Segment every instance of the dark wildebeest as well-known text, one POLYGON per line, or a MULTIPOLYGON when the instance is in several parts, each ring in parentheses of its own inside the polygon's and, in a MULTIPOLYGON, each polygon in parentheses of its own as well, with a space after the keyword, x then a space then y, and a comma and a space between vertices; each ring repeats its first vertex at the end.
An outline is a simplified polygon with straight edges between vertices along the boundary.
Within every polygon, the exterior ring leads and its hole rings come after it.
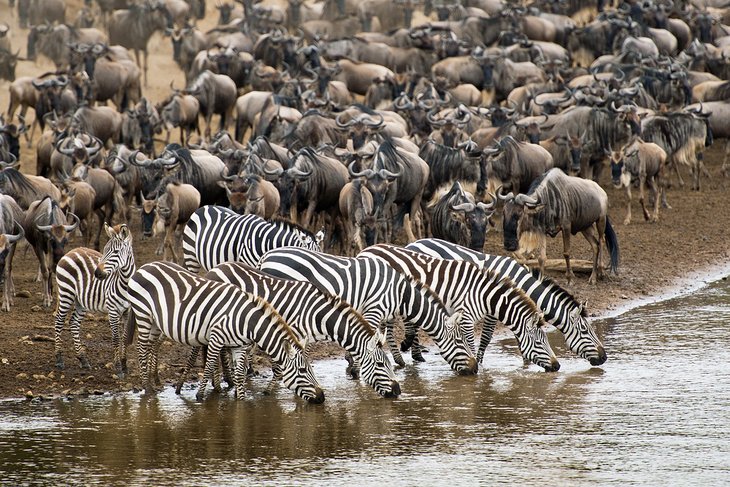
POLYGON ((232 79, 226 75, 216 74, 206 70, 200 74, 186 91, 189 94, 193 95, 199 102, 200 112, 205 119, 206 124, 204 136, 209 140, 211 133, 211 119, 214 114, 220 114, 220 120, 219 130, 227 130, 237 98, 237 91, 236 86, 232 79))
POLYGON ((157 31, 163 31, 167 27, 172 27, 171 18, 163 2, 156 0, 148 0, 139 4, 132 4, 128 8, 114 11, 108 25, 110 45, 120 45, 134 50, 138 66, 143 69, 145 86, 147 85, 148 57, 147 45, 151 36, 157 31), (140 50, 144 57, 143 64, 140 59, 140 50))
POLYGON ((183 146, 190 138, 190 134, 194 129, 200 137, 201 133, 199 127, 199 110, 200 106, 198 100, 192 95, 183 94, 178 90, 174 90, 173 94, 164 101, 157 107, 164 126, 167 131, 166 143, 169 142, 170 133, 175 127, 179 127, 180 131, 180 139, 183 146))
POLYGON ((0 195, 0 281, 2 281, 4 286, 2 306, 0 308, 3 311, 10 311, 10 307, 13 303, 15 291, 12 275, 12 262, 17 242, 24 237, 24 230, 20 223, 24 220, 24 215, 23 211, 13 198, 7 195, 0 195))
POLYGON ((593 270, 588 282, 594 285, 599 277, 603 277, 602 254, 602 245, 605 237, 606 245, 611 257, 611 270, 617 272, 619 260, 618 240, 607 216, 608 206, 608 199, 604 190, 594 181, 567 175, 558 168, 553 168, 535 181, 528 193, 515 196, 511 193, 504 197, 505 201, 503 226, 504 230, 504 246, 507 251, 517 251, 519 237, 519 252, 524 255, 539 249, 538 260, 541 272, 544 272, 546 257, 546 235, 553 237, 562 232, 563 238, 563 253, 566 264, 566 274, 569 284, 574 277, 570 264, 570 236, 581 232, 591 245, 593 252, 593 270), (597 238, 594 234, 594 225, 597 232, 597 238))
POLYGON ((40 265, 40 272, 43 291, 42 303, 45 308, 50 307, 53 299, 53 275, 57 264, 65 252, 65 246, 68 240, 68 235, 78 227, 79 221, 77 217, 71 213, 67 215, 76 221, 72 225, 67 224, 67 218, 53 198, 47 196, 41 200, 33 202, 27 210, 23 223, 26 239, 33 248, 40 265))
POLYGON ((0 172, 0 192, 10 196, 26 211, 32 203, 49 195, 57 201, 60 199, 61 195, 57 187, 47 178, 40 176, 25 175, 17 169, 8 164, 0 163, 0 167, 4 167, 0 172))
POLYGON ((642 124, 642 139, 648 142, 653 142, 660 146, 667 154, 667 165, 675 168, 680 186, 684 187, 684 182, 679 173, 679 164, 689 166, 692 179, 691 189, 700 191, 700 173, 703 172, 710 177, 702 161, 702 154, 705 148, 711 145, 713 141, 713 136, 708 119, 711 114, 702 112, 702 105, 697 109, 690 109, 689 111, 673 112, 646 118, 642 124))
POLYGON ((495 188, 501 186, 515 193, 526 193, 535 179, 553 167, 553 159, 550 153, 540 145, 517 141, 511 135, 503 138, 492 148, 484 149, 484 154, 490 156, 487 169, 490 179, 496 180, 490 184, 495 188))
POLYGON ((449 191, 441 195, 434 195, 434 200, 438 196, 437 200, 431 205, 432 210, 430 224, 432 237, 446 240, 479 251, 483 249, 490 219, 494 212, 497 197, 492 197, 492 202, 488 204, 476 201, 472 193, 464 190, 459 182, 455 181, 449 191))
POLYGON ((164 237, 161 244, 162 253, 158 247, 157 254, 163 254, 163 260, 168 260, 168 249, 174 262, 179 262, 174 243, 174 237, 177 228, 180 232, 190 217, 200 205, 200 192, 190 184, 168 183, 163 193, 157 198, 155 212, 155 220, 152 226, 153 238, 164 231, 164 237))
POLYGON ((620 152, 616 151, 611 154, 611 164, 612 182, 615 188, 625 187, 627 196, 627 212, 623 224, 628 225, 631 220, 631 187, 634 181, 638 180, 639 188, 639 200, 646 221, 654 222, 658 221, 660 199, 660 191, 662 202, 666 205, 666 193, 663 172, 667 157, 666 152, 655 143, 648 143, 638 139, 625 147, 620 152), (651 189, 654 200, 654 210, 651 216, 646 207, 644 193, 644 187, 648 184, 651 189))
POLYGON ((346 251, 350 252, 354 251, 354 255, 361 252, 364 248, 375 244, 377 232, 375 211, 372 195, 361 178, 356 178, 344 186, 339 197, 339 205, 340 213, 345 229, 347 242, 351 244, 345 247, 346 251))

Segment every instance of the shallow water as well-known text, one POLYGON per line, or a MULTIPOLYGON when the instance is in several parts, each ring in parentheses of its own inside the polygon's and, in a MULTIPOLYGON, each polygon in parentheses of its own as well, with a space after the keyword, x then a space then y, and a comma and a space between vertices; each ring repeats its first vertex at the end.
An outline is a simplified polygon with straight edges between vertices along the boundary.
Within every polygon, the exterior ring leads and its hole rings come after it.
POLYGON ((197 403, 192 385, 179 397, 170 389, 152 398, 137 394, 40 403, 0 401, 0 483, 14 486, 21 483, 130 485, 313 484, 350 482, 356 485, 381 483, 438 485, 460 481, 485 484, 546 482, 550 485, 584 485, 593 481, 601 485, 726 485, 730 478, 730 394, 730 370, 726 356, 730 345, 730 283, 723 281, 688 296, 640 308, 619 317, 595 322, 609 355, 608 363, 597 369, 567 352, 557 331, 550 337, 563 366, 558 373, 546 374, 534 365, 524 369, 513 338, 498 333, 485 358, 485 366, 476 377, 457 377, 437 355, 429 353, 425 364, 411 365, 396 372, 404 394, 397 400, 380 399, 366 386, 344 378, 344 361, 317 361, 314 368, 328 396, 323 406, 307 405, 283 387, 271 396, 263 396, 267 378, 253 379, 249 395, 240 402, 225 394, 197 403))

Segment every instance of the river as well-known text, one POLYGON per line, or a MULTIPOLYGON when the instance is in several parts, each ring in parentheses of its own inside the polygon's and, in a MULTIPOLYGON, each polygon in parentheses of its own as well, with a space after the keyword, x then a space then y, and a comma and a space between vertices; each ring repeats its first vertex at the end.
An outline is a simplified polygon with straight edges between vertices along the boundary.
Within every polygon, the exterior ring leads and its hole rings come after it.
POLYGON ((40 402, 0 401, 0 484, 167 485, 296 485, 347 484, 444 485, 448 483, 582 485, 727 485, 730 480, 730 369, 727 356, 730 349, 730 282, 723 280, 686 296, 644 306, 615 317, 594 322, 610 357, 602 367, 595 368, 567 352, 557 331, 549 336, 563 367, 558 373, 545 373, 535 366, 523 367, 513 337, 498 332, 485 357, 485 365, 475 377, 457 377, 437 355, 429 352, 426 364, 410 365, 396 372, 404 394, 397 400, 382 399, 366 386, 345 378, 343 360, 316 361, 315 370, 328 396, 322 406, 308 405, 283 388, 265 397, 266 378, 252 379, 250 395, 238 402, 229 395, 216 395, 199 404, 191 384, 179 397, 170 389, 154 397, 132 394, 40 402))

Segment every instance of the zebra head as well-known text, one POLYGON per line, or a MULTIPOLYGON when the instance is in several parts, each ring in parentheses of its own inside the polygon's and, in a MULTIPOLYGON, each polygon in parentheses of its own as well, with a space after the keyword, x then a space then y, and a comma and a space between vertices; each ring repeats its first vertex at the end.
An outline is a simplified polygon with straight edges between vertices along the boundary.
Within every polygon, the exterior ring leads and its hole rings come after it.
POLYGON ((445 320, 444 332, 440 339, 436 341, 443 357, 458 374, 463 375, 469 375, 476 374, 478 369, 478 364, 471 347, 467 344, 466 336, 463 332, 461 324, 462 312, 455 312, 445 320))
POLYGON ((569 319, 571 323, 569 330, 576 332, 565 334, 566 343, 572 351, 581 357, 589 361, 592 366, 598 366, 603 364, 608 359, 605 350, 594 329, 588 321, 585 312, 585 307, 581 304, 571 311, 569 319))
POLYGON ((134 257, 132 247, 132 235, 126 224, 123 224, 112 227, 105 223, 104 228, 109 238, 104 248, 103 254, 94 271, 94 276, 98 279, 104 279, 119 269, 134 269, 134 257))
POLYGON ((325 396, 315 376, 311 365, 306 358, 304 352, 306 349, 308 339, 305 342, 301 349, 287 340, 285 345, 286 351, 281 364, 282 372, 282 379, 286 387, 292 390, 296 394, 309 402, 316 404, 320 404, 324 402, 325 396))
POLYGON ((361 367, 360 372, 363 380, 382 396, 387 397, 396 397, 400 395, 401 391, 399 384, 396 379, 389 359, 382 348, 386 337, 377 329, 368 341, 363 354, 360 358, 361 367))
POLYGON ((524 358, 544 368, 546 372, 554 372, 559 370, 560 365, 556 357, 549 344, 545 330, 546 325, 541 313, 537 313, 529 317, 521 328, 522 332, 515 333, 519 346, 524 358))

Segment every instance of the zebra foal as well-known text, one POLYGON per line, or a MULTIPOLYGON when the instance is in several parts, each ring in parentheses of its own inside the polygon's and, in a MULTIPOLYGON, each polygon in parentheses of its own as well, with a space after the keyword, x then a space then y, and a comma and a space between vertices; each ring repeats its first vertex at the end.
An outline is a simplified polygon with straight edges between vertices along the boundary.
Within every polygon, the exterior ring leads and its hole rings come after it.
MULTIPOLYGON (((470 262, 439 259, 404 248, 386 244, 379 244, 363 250, 357 258, 381 259, 397 271, 425 283, 443 300, 449 310, 463 313, 462 325, 465 329, 468 341, 472 349, 474 345, 474 325, 478 322, 484 322, 477 358, 478 363, 482 362, 484 352, 491 339, 496 322, 500 321, 513 331, 523 357, 549 371, 558 371, 560 365, 548 342, 544 329, 545 323, 541 313, 531 299, 509 279, 479 268, 470 262)), ((415 337, 415 332, 411 332, 404 343, 407 347, 415 337)))
POLYGON ((383 337, 378 330, 370 326, 362 315, 340 298, 323 292, 310 283, 277 278, 270 276, 239 262, 231 262, 218 265, 204 276, 209 279, 233 284, 250 293, 259 296, 269 302, 287 322, 298 337, 310 337, 316 341, 325 340, 334 341, 344 348, 361 366, 361 378, 383 397, 397 397, 400 393, 400 386, 396 380, 389 360, 383 349, 383 337))
POLYGON ((195 211, 186 224, 183 234, 183 251, 184 265, 190 272, 197 273, 201 268, 206 271, 224 262, 242 262, 255 267, 263 255, 269 250, 281 247, 300 247, 319 251, 323 234, 314 235, 295 224, 281 220, 268 221, 254 214, 240 215, 225 207, 207 205, 195 211))
POLYGON ((58 293, 58 303, 54 319, 56 368, 64 369, 61 335, 67 317, 71 310, 70 325, 75 353, 83 368, 91 368, 80 338, 80 322, 88 311, 108 313, 114 351, 114 363, 120 377, 127 373, 126 355, 123 341, 120 337, 120 319, 129 306, 128 295, 128 281, 136 269, 132 244, 132 233, 124 223, 113 227, 105 223, 104 229, 109 238, 102 254, 90 248, 79 248, 72 250, 62 257, 57 265, 56 278, 58 293))
POLYGON ((524 266, 511 257, 486 254, 440 239, 431 238, 419 240, 406 246, 406 248, 442 259, 464 260, 512 279, 519 286, 523 289, 544 313, 545 321, 563 333, 566 344, 573 353, 587 360, 594 366, 602 365, 608 359, 605 350, 593 327, 588 321, 585 305, 577 301, 571 294, 549 278, 539 275, 534 275, 524 266))
POLYGON ((406 365, 392 338, 392 321, 397 317, 402 317, 406 323, 418 323, 433 339, 440 350, 442 356, 458 374, 476 374, 478 365, 470 348, 465 344, 458 321, 462 318, 457 314, 451 316, 439 298, 425 285, 396 272, 380 259, 359 259, 334 256, 300 248, 285 248, 270 251, 262 258, 259 267, 262 271, 277 277, 309 282, 324 292, 340 297, 361 313, 372 326, 379 327, 384 326, 389 329, 387 336, 395 361, 401 366, 406 365))
POLYGON ((191 273, 178 265, 168 262, 155 262, 142 265, 129 281, 130 312, 125 343, 130 344, 136 328, 139 366, 142 384, 149 393, 153 390, 149 374, 156 373, 158 348, 163 334, 174 341, 193 347, 209 346, 204 373, 196 397, 202 400, 207 384, 213 376, 221 351, 225 347, 237 349, 255 343, 279 366, 285 385, 307 401, 318 404, 324 402, 325 396, 315 377, 311 366, 304 356, 304 348, 285 321, 268 302, 233 285, 209 280, 191 273))

